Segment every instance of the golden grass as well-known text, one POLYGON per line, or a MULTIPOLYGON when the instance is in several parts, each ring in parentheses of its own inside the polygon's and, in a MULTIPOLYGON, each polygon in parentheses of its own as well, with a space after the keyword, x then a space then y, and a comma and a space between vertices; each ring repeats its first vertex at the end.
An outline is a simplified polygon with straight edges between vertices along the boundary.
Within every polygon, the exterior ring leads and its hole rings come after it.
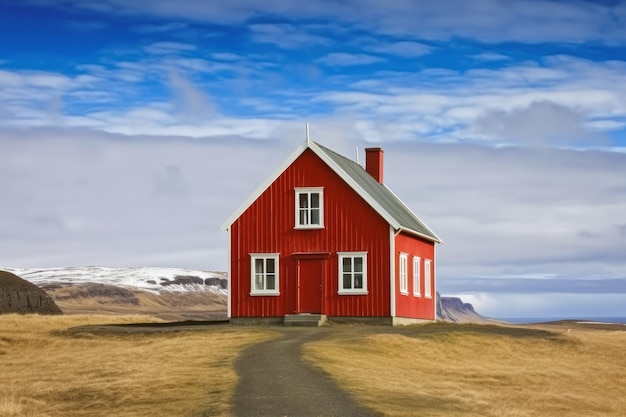
POLYGON ((500 332, 489 326, 461 326, 452 331, 450 325, 443 325, 443 331, 432 331, 438 324, 381 334, 340 336, 306 345, 304 350, 306 358, 324 369, 363 404, 388 416, 622 416, 626 415, 626 385, 623 378, 626 373, 626 331, 575 330, 570 333, 560 330, 556 337, 534 331, 500 332))
POLYGON ((172 416, 229 415, 231 401, 237 378, 232 366, 237 355, 246 345, 273 337, 271 332, 221 326, 206 330, 163 333, 122 334, 118 333, 96 334, 82 333, 72 336, 60 332, 70 327, 94 324, 156 321, 145 316, 30 316, 8 315, 0 317, 0 416, 69 416, 172 416))

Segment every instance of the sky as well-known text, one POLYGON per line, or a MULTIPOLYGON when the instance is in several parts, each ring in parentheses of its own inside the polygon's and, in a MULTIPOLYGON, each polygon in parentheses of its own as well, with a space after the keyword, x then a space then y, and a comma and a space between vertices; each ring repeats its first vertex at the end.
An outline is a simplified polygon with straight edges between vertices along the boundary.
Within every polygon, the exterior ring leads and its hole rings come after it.
POLYGON ((459 296, 490 317, 573 317, 626 316, 626 1, 478 0, 474 1, 342 0, 296 2, 289 0, 210 2, 195 0, 0 0, 0 267, 151 266, 227 270, 227 235, 219 227, 274 170, 305 140, 305 123, 309 122, 312 139, 351 158, 371 146, 385 149, 385 183, 444 240, 437 250, 437 289, 444 295, 459 296))

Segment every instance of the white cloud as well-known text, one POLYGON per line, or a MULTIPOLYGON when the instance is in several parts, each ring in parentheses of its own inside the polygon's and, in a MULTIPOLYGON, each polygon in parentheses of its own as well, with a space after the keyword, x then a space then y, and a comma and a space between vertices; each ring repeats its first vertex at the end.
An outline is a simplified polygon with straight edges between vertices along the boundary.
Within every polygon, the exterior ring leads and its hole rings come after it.
POLYGON ((611 131, 624 129, 626 126, 626 121, 610 120, 593 120, 585 123, 585 127, 591 129, 598 131, 603 131, 607 132, 611 131))
MULTIPOLYGON (((221 114, 221 100, 229 107, 256 103, 272 113, 265 121, 253 123, 272 125, 279 120, 292 119, 305 111, 311 117, 311 108, 323 108, 325 113, 347 114, 359 121, 357 129, 372 141, 419 139, 435 141, 473 141, 497 143, 554 143, 554 136, 560 136, 557 144, 577 144, 579 138, 602 140, 602 135, 621 129, 626 115, 626 64, 615 62, 595 62, 562 56, 548 58, 542 67, 529 63, 512 63, 500 69, 485 69, 463 72, 430 68, 417 72, 384 72, 358 77, 349 85, 350 75, 325 76, 324 82, 348 88, 333 90, 328 89, 304 91, 297 88, 285 89, 275 69, 249 57, 242 61, 214 61, 192 57, 155 57, 132 61, 116 61, 103 65, 84 64, 78 67, 80 73, 72 77, 52 72, 0 70, 0 114, 6 125, 25 126, 59 125, 100 127, 108 131, 130 134, 190 134, 194 136, 229 133, 222 129, 211 129, 209 124, 199 130, 199 120, 207 116, 224 119, 226 123, 210 123, 214 125, 237 125, 226 120, 232 118, 221 114), (209 92, 218 85, 205 77, 209 74, 220 77, 219 96, 208 100, 209 92), (222 94, 225 87, 242 96, 240 102, 233 102, 222 94), (165 93, 171 87, 175 93, 174 107, 165 93), (165 88, 149 88, 144 85, 146 79, 165 88), (252 80, 268 80, 263 85, 252 80), (175 67, 177 75, 168 77, 175 67)), ((326 65, 358 65, 378 62, 379 57, 363 54, 333 53, 321 58, 326 65)), ((300 67, 289 67, 292 73, 303 71, 300 67)), ((236 135, 249 130, 236 127, 236 135)))
POLYGON ((218 227, 256 185, 259 175, 268 175, 293 149, 275 141, 259 146, 250 141, 235 137, 198 139, 130 137, 73 129, 43 129, 3 131, 0 135, 0 192, 4 196, 0 211, 0 265, 87 265, 137 265, 146 259, 153 259, 152 265, 185 263, 202 269, 225 269, 225 235, 218 227))
POLYGON ((367 65, 384 61, 384 59, 373 55, 358 53, 353 53, 335 52, 326 55, 318 59, 317 62, 329 66, 348 66, 367 65))
POLYGON ((583 125, 584 117, 567 107, 548 101, 532 102, 524 108, 507 111, 490 110, 474 121, 474 129, 477 133, 505 140, 519 141, 524 144, 537 145, 556 145, 576 143, 589 143, 589 139, 593 141, 600 139, 597 134, 586 130, 583 125))
POLYGON ((472 55, 473 58, 478 60, 481 61, 500 61, 511 60, 511 57, 507 55, 495 52, 484 52, 472 55))
POLYGON ((253 42, 274 44, 285 49, 294 49, 318 45, 327 45, 332 43, 330 39, 324 36, 317 34, 311 33, 306 26, 298 26, 290 24, 274 24, 265 23, 261 24, 254 24, 248 25, 252 35, 253 42))
POLYGON ((47 89, 63 89, 68 87, 71 82, 71 78, 61 74, 51 72, 33 71, 16 71, 0 70, 0 85, 7 89, 12 88, 27 87, 47 89))
POLYGON ((520 139, 520 132, 510 130, 507 138, 507 124, 524 119, 534 123, 542 120, 540 125, 517 123, 516 127, 523 128, 523 139, 527 142, 540 142, 552 135, 572 135, 562 139, 560 143, 578 143, 582 137, 596 142, 604 140, 601 133, 618 128, 626 116, 626 80, 623 63, 607 62, 594 63, 590 61, 561 56, 547 59, 545 66, 529 63, 514 63, 499 69, 483 69, 464 72, 429 68, 419 72, 374 73, 369 77, 361 77, 347 90, 324 91, 312 97, 315 102, 327 103, 342 111, 355 113, 370 123, 382 122, 394 124, 395 130, 384 140, 398 140, 418 137, 438 141, 490 141, 494 143, 505 143, 520 139), (499 123, 501 127, 495 136, 495 128, 499 123), (549 116, 557 119, 550 125, 549 116), (491 135, 486 135, 485 127, 491 135), (603 123, 592 123, 599 120, 603 123))
POLYGON ((158 173, 153 175, 154 192, 158 195, 175 195, 182 199, 181 203, 183 203, 183 199, 187 193, 187 181, 179 166, 169 164, 158 173))
POLYGON ((219 52, 211 54, 211 57, 216 60, 223 61, 239 61, 243 59, 241 55, 233 53, 227 52, 219 52))
POLYGON ((174 109, 181 113, 182 117, 190 123, 194 123, 208 119, 215 115, 215 107, 203 92, 188 80, 176 72, 171 71, 169 77, 169 81, 175 97, 175 105, 174 109))
POLYGON ((380 44, 367 48, 375 52, 411 58, 419 57, 431 53, 432 47, 422 43, 411 41, 399 41, 385 44, 380 44))
POLYGON ((160 42, 156 42, 146 46, 143 48, 145 52, 155 55, 165 55, 178 54, 192 51, 196 50, 196 46, 191 44, 176 42, 162 41, 160 42))

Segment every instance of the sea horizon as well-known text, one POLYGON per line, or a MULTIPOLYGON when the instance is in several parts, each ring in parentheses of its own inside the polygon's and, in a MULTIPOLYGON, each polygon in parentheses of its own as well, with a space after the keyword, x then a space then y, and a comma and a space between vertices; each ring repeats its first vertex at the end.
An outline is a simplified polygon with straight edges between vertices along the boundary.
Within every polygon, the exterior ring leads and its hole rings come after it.
POLYGON ((626 324, 626 316, 552 316, 550 317, 503 317, 493 318, 496 320, 517 324, 528 324, 550 322, 566 320, 579 321, 588 321, 608 323, 626 324))

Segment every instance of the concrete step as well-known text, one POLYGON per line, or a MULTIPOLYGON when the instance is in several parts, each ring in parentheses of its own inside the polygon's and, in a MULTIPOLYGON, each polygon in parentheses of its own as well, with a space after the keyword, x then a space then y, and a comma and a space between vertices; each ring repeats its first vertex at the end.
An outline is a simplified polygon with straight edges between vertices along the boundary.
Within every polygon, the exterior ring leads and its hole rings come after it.
POLYGON ((297 314, 285 315, 283 322, 284 326, 301 326, 318 327, 325 323, 327 319, 326 315, 320 314, 303 313, 297 314))

